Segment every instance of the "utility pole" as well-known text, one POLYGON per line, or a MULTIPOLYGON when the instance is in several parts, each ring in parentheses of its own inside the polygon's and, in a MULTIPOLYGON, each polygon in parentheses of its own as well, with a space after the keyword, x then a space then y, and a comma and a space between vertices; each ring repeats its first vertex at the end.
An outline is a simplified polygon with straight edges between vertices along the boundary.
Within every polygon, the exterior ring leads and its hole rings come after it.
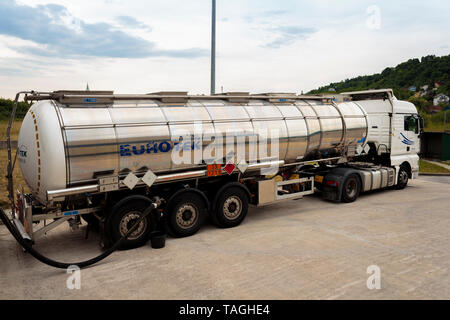
POLYGON ((215 94, 215 68, 216 48, 216 0, 212 0, 212 31, 211 52, 211 95, 215 94))

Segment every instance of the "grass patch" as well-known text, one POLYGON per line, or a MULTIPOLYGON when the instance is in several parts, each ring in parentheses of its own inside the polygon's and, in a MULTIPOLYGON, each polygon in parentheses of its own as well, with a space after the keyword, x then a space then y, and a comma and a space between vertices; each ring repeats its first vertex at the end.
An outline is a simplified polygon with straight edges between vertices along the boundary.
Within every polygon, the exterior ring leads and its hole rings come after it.
MULTIPOLYGON (((6 149, 0 151, 0 207, 4 208, 8 208, 10 204, 9 205, 8 192, 7 188, 8 186, 8 181, 6 177, 7 173, 8 158, 8 154, 6 149)), ((17 160, 16 163, 13 174, 15 187, 14 190, 22 190, 22 186, 24 187, 24 191, 28 193, 29 189, 26 184, 23 178, 17 160)), ((13 150, 13 160, 15 154, 16 150, 13 150)))
MULTIPOLYGON (((18 140, 18 137, 22 121, 23 120, 15 120, 11 129, 11 140, 18 140)), ((8 125, 8 121, 4 120, 1 120, 0 123, 0 140, 6 140, 6 133, 8 125)))
POLYGON ((438 165, 431 163, 425 160, 420 159, 419 162, 419 172, 424 173, 450 173, 450 170, 447 169, 438 165))
MULTIPOLYGON (((425 127, 424 131, 427 132, 444 132, 444 128, 443 124, 433 124, 433 123, 425 127)), ((448 124, 446 124, 446 128, 445 131, 450 131, 450 123, 448 124)), ((450 119, 450 116, 449 117, 450 119)))
POLYGON ((424 119, 425 123, 425 131, 428 132, 442 132, 445 130, 450 130, 450 112, 447 112, 447 120, 445 128, 444 127, 444 117, 445 113, 443 111, 433 114, 427 114, 421 113, 424 119))

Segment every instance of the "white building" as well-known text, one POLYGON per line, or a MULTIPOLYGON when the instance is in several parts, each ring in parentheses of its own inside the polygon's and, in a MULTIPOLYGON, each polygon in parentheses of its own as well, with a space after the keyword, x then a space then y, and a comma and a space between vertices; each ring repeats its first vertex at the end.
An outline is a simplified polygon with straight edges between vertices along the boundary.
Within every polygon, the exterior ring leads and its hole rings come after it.
POLYGON ((442 103, 449 103, 450 99, 449 97, 443 94, 437 94, 433 100, 433 105, 438 105, 442 103))

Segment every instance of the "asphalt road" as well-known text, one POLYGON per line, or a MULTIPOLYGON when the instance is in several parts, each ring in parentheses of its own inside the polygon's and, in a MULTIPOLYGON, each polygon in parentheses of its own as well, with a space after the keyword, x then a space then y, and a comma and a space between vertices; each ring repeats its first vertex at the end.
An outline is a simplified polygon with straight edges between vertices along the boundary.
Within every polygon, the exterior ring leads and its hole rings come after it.
MULTIPOLYGON (((97 265, 81 271, 80 289, 67 289, 67 271, 48 267, 23 252, 6 230, 4 226, 0 226, 0 299, 426 299, 450 299, 450 236, 450 185, 420 179, 411 182, 405 190, 384 190, 363 195, 353 204, 338 204, 324 201, 315 196, 261 208, 252 208, 243 224, 234 229, 217 229, 207 224, 197 235, 182 239, 168 239, 164 249, 157 250, 147 246, 134 250, 117 252, 97 265), (381 289, 369 290, 366 283, 369 276, 367 268, 373 265, 379 267, 381 289)), ((88 240, 83 240, 85 227, 73 232, 64 226, 52 232, 36 244, 36 249, 53 258, 67 262, 89 258, 100 253, 97 236, 93 234, 88 240)))

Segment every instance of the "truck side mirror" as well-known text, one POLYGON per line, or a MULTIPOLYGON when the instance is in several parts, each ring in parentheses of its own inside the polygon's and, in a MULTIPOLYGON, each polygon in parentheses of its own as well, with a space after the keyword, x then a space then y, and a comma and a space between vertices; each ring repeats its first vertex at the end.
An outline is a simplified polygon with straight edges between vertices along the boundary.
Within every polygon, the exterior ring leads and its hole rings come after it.
POLYGON ((423 134, 424 130, 424 121, 423 117, 419 115, 419 125, 420 129, 419 133, 419 137, 423 134))

